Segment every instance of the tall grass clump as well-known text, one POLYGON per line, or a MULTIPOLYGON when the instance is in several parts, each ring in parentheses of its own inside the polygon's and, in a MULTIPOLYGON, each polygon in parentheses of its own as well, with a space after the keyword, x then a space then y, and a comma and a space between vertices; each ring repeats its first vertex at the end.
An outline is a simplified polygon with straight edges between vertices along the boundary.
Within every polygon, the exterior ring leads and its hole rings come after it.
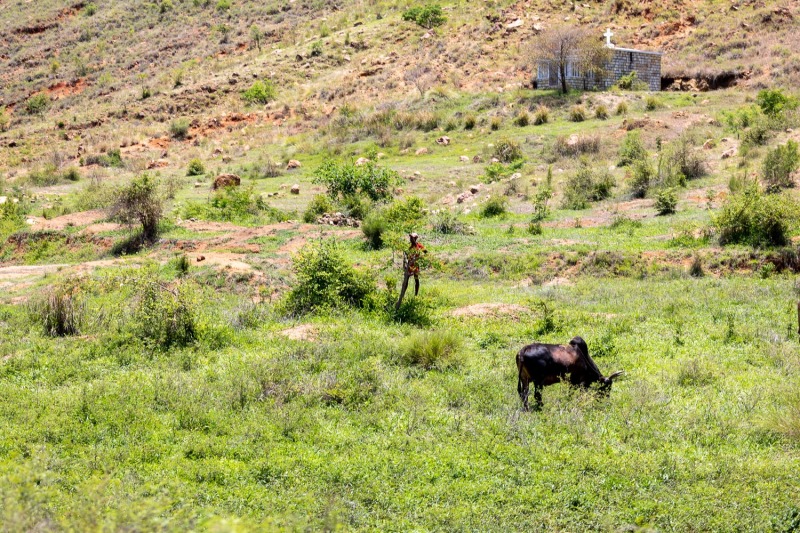
POLYGON ((367 273, 358 271, 351 266, 332 239, 308 244, 294 257, 292 269, 296 277, 296 282, 282 304, 289 315, 297 316, 317 311, 347 307, 360 308, 366 306, 369 298, 376 290, 374 279, 367 273))
POLYGON ((571 122, 582 122, 586 120, 588 116, 588 113, 586 109, 583 105, 577 104, 579 105, 572 106, 569 111, 568 117, 571 122))
POLYGON ((480 216, 483 218, 491 218, 503 215, 507 212, 508 204, 507 198, 500 196, 492 196, 483 204, 480 210, 480 216))
POLYGON ((307 208, 303 215, 303 221, 310 224, 315 223, 323 214, 333 212, 334 208, 334 204, 328 196, 323 194, 316 194, 309 203, 307 208))
POLYGON ((600 120, 605 120, 609 118, 609 114, 608 109, 606 106, 601 104, 596 107, 595 112, 595 118, 599 119, 600 120))
POLYGON ((170 133, 173 138, 181 140, 186 138, 189 131, 190 126, 190 122, 188 119, 180 118, 171 122, 170 127, 170 133))
POLYGON ((791 230, 796 226, 797 217, 800 212, 794 200, 784 194, 765 194, 760 191, 757 184, 753 183, 742 192, 729 196, 719 213, 712 221, 718 232, 720 244, 748 244, 755 247, 784 246, 788 243, 791 230))
POLYGON ((534 111, 533 124, 536 125, 540 125, 545 124, 549 122, 549 113, 550 111, 548 107, 543 105, 538 105, 534 111))
POLYGON ((196 287, 190 281, 169 285, 159 281, 143 278, 136 281, 137 293, 132 319, 124 325, 138 338, 151 346, 164 349, 187 346, 198 339, 198 327, 197 312, 199 305, 196 299, 196 287))
POLYGON ((200 159, 196 158, 190 161, 187 167, 187 171, 186 176, 198 176, 204 174, 206 169, 203 163, 200 159))
POLYGON ((61 337, 79 335, 85 322, 85 304, 79 294, 79 285, 70 283, 62 283, 52 288, 39 298, 32 301, 29 307, 28 311, 32 321, 40 325, 45 335, 52 337, 61 337))
POLYGON ((520 144, 516 141, 507 138, 503 138, 494 144, 493 157, 497 159, 502 163, 510 163, 524 158, 520 144))
POLYGON ((523 127, 530 125, 530 117, 527 111, 522 110, 514 118, 513 122, 516 126, 523 127))
POLYGON ((273 82, 268 79, 264 80, 256 80, 249 88, 242 92, 242 97, 247 103, 264 105, 275 99, 277 92, 273 82))
POLYGON ((798 142, 790 140, 784 145, 780 145, 769 151, 764 159, 763 168, 763 179, 766 187, 769 192, 776 192, 783 188, 790 188, 794 186, 794 174, 800 165, 800 153, 798 150, 798 142))
POLYGON ((600 201, 609 198, 615 183, 613 177, 605 170, 596 171, 592 169, 586 161, 582 161, 579 169, 567 179, 563 194, 562 206, 566 209, 585 209, 592 202, 600 201))
POLYGON ((442 370, 454 366, 458 361, 457 357, 461 344, 460 338, 455 332, 448 330, 441 330, 437 331, 425 331, 412 334, 403 341, 399 351, 400 361, 405 364, 417 366, 427 370, 436 369, 442 370))
POLYGON ((431 226, 434 232, 446 235, 469 235, 474 234, 474 229, 460 219, 458 215, 446 209, 441 209, 432 216, 431 226))
POLYGON ((619 152, 618 166, 624 166, 631 165, 635 162, 647 158, 647 151, 641 139, 641 134, 637 131, 632 131, 627 133, 620 147, 619 152))

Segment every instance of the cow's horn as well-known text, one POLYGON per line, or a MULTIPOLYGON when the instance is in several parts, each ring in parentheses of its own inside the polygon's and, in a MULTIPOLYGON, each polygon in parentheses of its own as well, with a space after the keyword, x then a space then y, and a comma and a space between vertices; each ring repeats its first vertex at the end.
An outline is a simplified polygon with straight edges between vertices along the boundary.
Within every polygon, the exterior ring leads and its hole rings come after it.
POLYGON ((613 380, 614 378, 623 374, 624 374, 624 371, 617 371, 608 376, 608 377, 609 380, 613 380))

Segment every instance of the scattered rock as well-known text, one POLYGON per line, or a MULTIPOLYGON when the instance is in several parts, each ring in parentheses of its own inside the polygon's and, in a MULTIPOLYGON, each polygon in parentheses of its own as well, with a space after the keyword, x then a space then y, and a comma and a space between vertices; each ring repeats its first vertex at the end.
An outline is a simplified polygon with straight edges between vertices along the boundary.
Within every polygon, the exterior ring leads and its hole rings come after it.
POLYGON ((212 186, 212 190, 216 190, 225 187, 237 187, 241 184, 241 180, 239 176, 234 174, 221 174, 214 179, 212 186))
POLYGON ((467 156, 462 156, 464 155, 460 156, 460 162, 468 163, 470 160, 471 159, 467 156))
POLYGON ((492 163, 500 163, 500 160, 498 158, 494 158, 494 157, 489 161, 492 163))
POLYGON ((301 168, 302 164, 298 161, 293 159, 294 160, 289 160, 287 164, 287 170, 301 168))
POLYGON ((506 25, 506 29, 512 30, 520 27, 523 25, 523 21, 519 18, 514 21, 506 25))
POLYGON ((466 200, 471 199, 472 195, 473 194, 469 192, 465 192, 460 194, 456 197, 456 202, 460 204, 465 202, 466 200))
POLYGON ((0 205, 5 204, 7 201, 7 196, 0 196, 0 205))
POLYGON ((721 159, 727 159, 732 157, 736 155, 736 150, 734 147, 723 152, 721 156, 721 159))
POLYGON ((474 164, 478 164, 483 162, 483 158, 479 155, 475 155, 472 160, 474 164))
POLYGON ((356 162, 355 165, 358 166, 362 166, 370 162, 370 159, 364 157, 360 157, 356 162))
POLYGON ((716 146, 716 142, 712 139, 707 139, 704 143, 702 148, 708 150, 713 148, 716 146))
POLYGON ((205 256, 201 255, 199 255, 196 257, 196 261, 199 262, 201 262, 205 260, 205 256))
POLYGON ((356 228, 360 227, 360 221, 354 218, 346 216, 339 212, 335 213, 326 213, 317 219, 317 224, 352 227, 356 228))
POLYGON ((290 192, 290 193, 295 195, 299 195, 300 191, 300 187, 299 184, 295 184, 291 187, 290 192))
POLYGON ((424 147, 419 149, 415 152, 415 155, 419 156, 422 155, 427 155, 430 153, 429 152, 428 148, 424 147))
POLYGON ((194 188, 198 188, 202 187, 202 183, 200 182, 195 182, 194 184, 194 188))
POLYGON ((222 158, 222 162, 225 163, 230 163, 232 160, 233 159, 229 156, 223 156, 222 158))
POLYGON ((156 160, 153 160, 149 161, 147 165, 147 169, 150 170, 159 168, 163 168, 169 166, 169 161, 168 161, 164 159, 160 159, 156 160))
POLYGON ((480 185, 474 185, 469 188, 469 192, 474 195, 475 194, 477 194, 480 190, 480 185))
POLYGON ((451 140, 450 138, 446 136, 442 136, 436 140, 436 143, 440 145, 445 146, 449 145, 451 140))

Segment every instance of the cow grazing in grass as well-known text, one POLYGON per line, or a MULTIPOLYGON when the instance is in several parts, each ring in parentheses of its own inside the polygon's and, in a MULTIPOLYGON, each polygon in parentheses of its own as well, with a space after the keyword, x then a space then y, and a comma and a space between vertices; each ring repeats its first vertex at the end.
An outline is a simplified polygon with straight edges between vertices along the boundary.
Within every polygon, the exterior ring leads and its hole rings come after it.
POLYGON ((525 410, 529 408, 528 404, 529 384, 533 382, 535 399, 537 403, 537 408, 541 408, 542 402, 541 391, 544 386, 550 385, 564 380, 569 373, 569 382, 574 386, 586 387, 596 382, 601 384, 600 390, 607 393, 610 389, 614 379, 623 373, 622 371, 615 372, 607 377, 603 376, 594 362, 589 356, 586 342, 580 337, 575 336, 567 345, 559 345, 535 343, 526 346, 520 350, 516 357, 518 372, 518 392, 523 403, 525 410))

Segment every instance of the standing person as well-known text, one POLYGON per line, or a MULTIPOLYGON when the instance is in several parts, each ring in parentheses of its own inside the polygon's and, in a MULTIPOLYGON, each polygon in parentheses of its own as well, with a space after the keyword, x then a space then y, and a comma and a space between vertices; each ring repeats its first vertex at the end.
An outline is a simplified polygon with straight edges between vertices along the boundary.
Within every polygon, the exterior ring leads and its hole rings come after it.
POLYGON ((418 242, 419 237, 417 233, 409 234, 410 243, 409 250, 404 253, 404 276, 399 299, 396 305, 396 310, 399 310, 409 283, 409 279, 413 276, 415 281, 415 296, 418 295, 420 285, 419 278, 419 261, 423 254, 427 254, 427 251, 422 244, 418 242))

